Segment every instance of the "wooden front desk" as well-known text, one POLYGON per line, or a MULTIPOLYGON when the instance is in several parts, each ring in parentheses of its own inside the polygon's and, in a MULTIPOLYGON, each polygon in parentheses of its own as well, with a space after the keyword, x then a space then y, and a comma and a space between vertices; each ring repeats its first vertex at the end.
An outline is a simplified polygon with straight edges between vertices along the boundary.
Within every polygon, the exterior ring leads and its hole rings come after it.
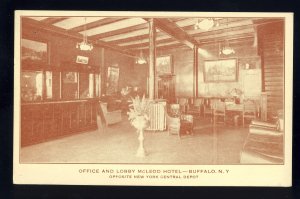
POLYGON ((94 130, 97 129, 97 124, 96 119, 98 104, 98 100, 92 99, 94 100, 81 100, 65 101, 51 102, 29 103, 25 103, 21 105, 21 147, 47 141, 61 137, 65 136, 90 130, 94 130))

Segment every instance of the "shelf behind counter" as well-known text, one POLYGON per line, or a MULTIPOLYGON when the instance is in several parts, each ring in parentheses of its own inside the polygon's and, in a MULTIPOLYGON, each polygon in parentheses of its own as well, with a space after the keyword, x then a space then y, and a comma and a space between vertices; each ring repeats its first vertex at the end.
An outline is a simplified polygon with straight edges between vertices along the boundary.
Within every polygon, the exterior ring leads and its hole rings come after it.
POLYGON ((96 130, 97 126, 96 118, 99 99, 90 99, 86 100, 78 100, 60 101, 38 102, 22 103, 21 108, 21 147, 39 143, 66 136, 87 131, 96 130))

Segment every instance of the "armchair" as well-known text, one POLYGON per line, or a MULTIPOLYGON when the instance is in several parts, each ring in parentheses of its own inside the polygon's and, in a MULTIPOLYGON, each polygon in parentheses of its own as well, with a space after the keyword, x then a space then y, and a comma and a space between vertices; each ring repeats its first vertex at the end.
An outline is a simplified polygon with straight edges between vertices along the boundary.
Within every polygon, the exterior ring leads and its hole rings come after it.
POLYGON ((180 105, 178 104, 171 104, 170 107, 169 111, 167 111, 167 123, 168 131, 169 135, 174 134, 178 135, 179 138, 181 138, 181 133, 184 133, 193 135, 193 116, 189 114, 181 114, 180 109, 180 105))
POLYGON ((106 126, 111 125, 109 124, 114 124, 122 121, 121 112, 121 110, 117 110, 109 112, 108 113, 107 107, 107 103, 100 102, 100 106, 101 114, 104 120, 106 126))
POLYGON ((186 98, 179 98, 178 101, 178 103, 180 107, 180 111, 183 113, 185 113, 187 110, 188 103, 188 99, 186 98))
POLYGON ((203 103, 203 99, 199 98, 195 99, 194 98, 193 104, 189 104, 188 107, 187 113, 190 114, 194 115, 198 115, 201 116, 201 108, 203 103))
POLYGON ((178 104, 170 104, 170 108, 169 111, 165 111, 167 112, 167 127, 169 135, 173 134, 177 134, 179 137, 180 139, 180 105, 178 104))
POLYGON ((217 119, 220 117, 224 118, 223 119, 223 123, 225 124, 226 120, 226 107, 224 102, 218 101, 213 105, 213 123, 215 124, 217 123, 217 119))
POLYGON ((284 159, 283 154, 283 134, 284 136, 283 128, 280 127, 280 120, 275 124, 253 120, 249 126, 249 133, 244 144, 244 146, 240 154, 240 163, 253 164, 282 164, 284 159))
POLYGON ((206 117, 206 115, 210 115, 211 116, 211 120, 213 120, 213 108, 215 103, 219 101, 218 99, 205 99, 204 103, 203 104, 203 115, 205 119, 206 117))

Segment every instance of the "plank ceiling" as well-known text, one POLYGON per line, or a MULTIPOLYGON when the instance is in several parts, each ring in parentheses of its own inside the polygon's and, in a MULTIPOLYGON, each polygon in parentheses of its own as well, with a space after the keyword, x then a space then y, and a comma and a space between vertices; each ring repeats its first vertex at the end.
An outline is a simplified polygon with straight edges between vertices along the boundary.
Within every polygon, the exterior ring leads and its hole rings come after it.
MULTIPOLYGON (((32 22, 43 25, 45 27, 53 28, 57 31, 68 33, 71 33, 78 36, 85 34, 88 36, 88 40, 101 45, 110 46, 114 49, 118 48, 119 50, 133 54, 137 53, 141 50, 147 50, 149 45, 149 40, 148 19, 144 18, 98 17, 26 17, 28 23, 32 22)), ((199 45, 207 43, 217 42, 221 42, 225 40, 244 39, 253 38, 255 34, 255 27, 260 24, 279 19, 269 18, 265 19, 259 18, 214 18, 216 24, 211 29, 207 31, 199 29, 195 29, 194 26, 197 22, 202 20, 202 18, 158 18, 156 40, 156 47, 160 49, 176 48, 178 47, 187 46, 191 47, 190 43, 199 45), (172 33, 172 27, 174 30, 172 33)))

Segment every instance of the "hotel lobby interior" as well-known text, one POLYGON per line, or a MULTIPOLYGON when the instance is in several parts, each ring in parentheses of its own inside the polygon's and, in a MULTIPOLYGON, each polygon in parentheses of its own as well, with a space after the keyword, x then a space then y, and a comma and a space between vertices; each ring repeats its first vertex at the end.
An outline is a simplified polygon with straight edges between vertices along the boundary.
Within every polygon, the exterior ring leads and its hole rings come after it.
POLYGON ((108 16, 22 16, 20 26, 20 122, 20 163, 112 163, 208 165, 265 164, 284 164, 284 73, 285 19, 272 17, 186 17, 108 16))

